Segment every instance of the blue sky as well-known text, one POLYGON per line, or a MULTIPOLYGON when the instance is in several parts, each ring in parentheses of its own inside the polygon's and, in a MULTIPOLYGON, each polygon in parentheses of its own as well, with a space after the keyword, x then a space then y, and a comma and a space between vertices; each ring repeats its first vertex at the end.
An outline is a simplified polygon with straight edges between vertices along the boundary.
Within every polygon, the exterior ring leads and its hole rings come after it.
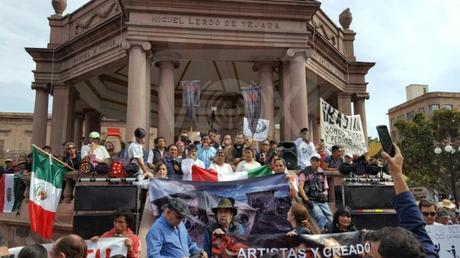
MULTIPOLYGON (((338 24, 338 15, 349 6, 353 15, 352 29, 357 33, 355 43, 355 54, 358 60, 376 62, 376 66, 370 71, 367 77, 370 99, 366 104, 368 129, 370 136, 376 136, 375 125, 388 123, 387 112, 389 108, 405 101, 405 86, 414 83, 428 84, 430 91, 460 91, 460 35, 458 31, 460 20, 456 15, 460 7, 460 0, 371 0, 367 1, 357 0, 331 0, 322 2, 322 8, 334 22, 338 24)), ((47 16, 53 13, 50 1, 29 1, 3 0, 0 15, 2 19, 0 26, 0 51, 3 55, 0 59, 0 112, 32 112, 34 104, 34 92, 30 88, 33 75, 34 64, 30 56, 24 51, 24 47, 45 47, 48 41, 49 31, 47 16)), ((87 0, 69 0, 66 12, 71 12, 87 2, 87 0)))

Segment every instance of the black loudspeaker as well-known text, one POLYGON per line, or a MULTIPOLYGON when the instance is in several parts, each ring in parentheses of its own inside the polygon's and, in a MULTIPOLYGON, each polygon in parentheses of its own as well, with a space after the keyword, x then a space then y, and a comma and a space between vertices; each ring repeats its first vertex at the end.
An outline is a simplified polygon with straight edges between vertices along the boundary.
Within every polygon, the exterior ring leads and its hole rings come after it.
POLYGON ((294 142, 280 142, 279 145, 279 150, 280 156, 286 163, 287 168, 288 170, 292 170, 297 169, 297 151, 296 146, 294 142))
POLYGON ((397 216, 395 212, 382 213, 370 212, 352 212, 352 221, 355 226, 359 229, 364 229, 375 230, 386 226, 390 226, 394 227, 398 226, 399 222, 397 216))
POLYGON ((354 184, 348 185, 344 184, 344 185, 335 188, 336 194, 335 192, 336 207, 340 207, 345 205, 350 207, 352 210, 359 209, 393 209, 392 199, 395 195, 393 186, 391 185, 360 184, 354 184))
POLYGON ((113 185, 109 184, 105 185, 96 185, 88 183, 81 183, 76 185, 75 190, 74 208, 75 212, 82 211, 103 211, 126 210, 136 210, 139 208, 138 203, 138 187, 135 185, 113 185))
MULTIPOLYGON (((109 231, 113 226, 113 213, 107 213, 103 214, 83 214, 75 215, 73 219, 73 233, 79 235, 85 239, 89 239, 94 236, 100 236, 107 231, 109 231)), ((133 214, 131 224, 129 224, 129 228, 135 233, 137 233, 138 223, 138 218, 139 220, 138 214, 133 214)))

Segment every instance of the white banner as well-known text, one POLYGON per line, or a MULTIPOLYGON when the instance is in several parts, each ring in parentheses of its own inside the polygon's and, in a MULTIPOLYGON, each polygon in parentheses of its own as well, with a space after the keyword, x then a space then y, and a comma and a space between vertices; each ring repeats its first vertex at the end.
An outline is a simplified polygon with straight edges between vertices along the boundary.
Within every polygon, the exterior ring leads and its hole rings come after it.
MULTIPOLYGON (((125 238, 119 237, 121 238, 99 238, 98 241, 85 240, 88 247, 87 258, 109 258, 115 255, 122 255, 127 256, 127 249, 125 243, 125 238)), ((9 249, 9 258, 17 258, 20 251, 23 247, 17 247, 9 249)), ((44 244, 43 245, 49 252, 52 248, 53 244, 44 244)))
POLYGON ((251 138, 256 141, 261 141, 266 140, 268 136, 269 126, 269 120, 263 119, 258 119, 256 131, 252 136, 251 131, 249 128, 248 118, 244 117, 243 130, 243 134, 247 137, 251 138))
POLYGON ((426 229, 430 237, 435 245, 435 249, 439 254, 440 258, 460 258, 460 225, 432 225, 430 226, 426 226, 426 229))
POLYGON ((324 139, 326 147, 330 149, 334 145, 340 145, 344 147, 346 152, 361 155, 367 151, 367 146, 360 115, 356 115, 348 116, 342 113, 326 102, 321 98, 320 127, 321 125, 321 139, 324 139))

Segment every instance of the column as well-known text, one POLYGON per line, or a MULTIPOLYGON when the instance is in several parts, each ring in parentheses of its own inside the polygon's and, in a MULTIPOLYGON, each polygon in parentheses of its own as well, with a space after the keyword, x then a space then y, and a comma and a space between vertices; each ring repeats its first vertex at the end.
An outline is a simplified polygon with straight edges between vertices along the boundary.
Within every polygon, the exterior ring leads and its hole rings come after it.
POLYGON ((351 108, 351 94, 345 93, 339 93, 337 97, 338 110, 346 115, 352 115, 351 108))
POLYGON ((174 143, 174 128, 175 130, 174 116, 174 69, 178 67, 178 63, 171 61, 161 61, 156 64, 160 69, 160 82, 158 90, 158 103, 159 107, 158 112, 158 136, 162 136, 165 137, 167 143, 174 143))
POLYGON ((274 124, 275 124, 274 117, 274 95, 273 72, 278 63, 274 62, 256 62, 253 67, 253 70, 259 73, 259 83, 261 87, 261 102, 262 106, 261 113, 261 118, 269 120, 269 129, 268 138, 273 140, 275 135, 275 131, 274 124))
POLYGON ((83 128, 84 120, 84 115, 80 113, 76 113, 78 114, 75 114, 74 123, 74 133, 73 142, 77 145, 79 149, 82 147, 83 128))
POLYGON ((74 123, 72 114, 73 110, 72 103, 75 103, 72 99, 71 86, 64 84, 55 84, 52 89, 53 97, 52 119, 51 130, 51 145, 53 154, 60 155, 63 153, 63 143, 68 141, 73 140, 73 132, 71 139, 69 132, 74 123))
POLYGON ((31 142, 41 148, 46 145, 47 128, 48 114, 48 103, 49 99, 48 96, 49 92, 49 88, 47 85, 43 85, 33 84, 31 88, 35 90, 35 100, 33 120, 32 131, 32 138, 31 142))
POLYGON ((146 115, 146 127, 144 128, 146 131, 146 136, 145 138, 144 149, 150 150, 150 137, 151 117, 151 76, 152 66, 150 60, 151 55, 149 51, 147 56, 146 73, 146 95, 145 93, 146 101, 146 106, 147 110, 146 115))
POLYGON ((290 91, 289 68, 289 62, 283 62, 280 68, 280 76, 281 92, 282 100, 281 107, 282 105, 281 132, 281 141, 286 141, 291 140, 295 136, 291 136, 291 123, 292 119, 291 114, 291 108, 289 98, 290 91))
POLYGON ((82 144, 87 144, 88 137, 91 132, 95 131, 100 133, 101 129, 101 115, 98 111, 91 109, 85 109, 84 111, 85 115, 84 120, 84 126, 85 128, 84 133, 84 137, 86 141, 86 142, 82 144))
POLYGON ((290 98, 283 100, 286 101, 291 101, 291 111, 292 117, 291 136, 296 137, 299 133, 301 128, 308 127, 309 124, 308 119, 308 104, 307 95, 306 72, 306 66, 305 66, 307 51, 299 49, 288 49, 287 54, 290 58, 289 66, 290 84, 290 98))
POLYGON ((368 97, 361 97, 359 96, 355 98, 353 102, 354 106, 354 113, 355 115, 358 114, 360 115, 363 127, 363 129, 366 141, 367 141, 368 137, 367 130, 367 124, 365 106, 365 99, 368 97))
POLYGON ((144 128, 148 133, 149 129, 149 125, 147 125, 147 115, 150 111, 150 103, 147 102, 146 93, 150 94, 150 87, 148 87, 150 79, 150 73, 147 79, 148 64, 147 59, 147 53, 151 48, 151 44, 148 42, 124 42, 124 47, 129 49, 129 60, 127 108, 126 129, 126 143, 134 138, 134 132, 136 128, 144 128))

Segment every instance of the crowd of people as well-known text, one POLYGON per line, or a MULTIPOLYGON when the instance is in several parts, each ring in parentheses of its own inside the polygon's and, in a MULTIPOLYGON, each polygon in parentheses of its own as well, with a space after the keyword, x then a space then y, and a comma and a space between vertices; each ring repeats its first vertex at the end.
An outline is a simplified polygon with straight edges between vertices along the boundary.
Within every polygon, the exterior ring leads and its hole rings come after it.
MULTIPOLYGON (((87 143, 78 150, 75 143, 67 142, 61 158, 69 170, 79 170, 82 162, 89 162, 95 166, 116 161, 122 162, 125 167, 134 166, 140 180, 157 178, 179 180, 192 180, 192 166, 213 170, 223 176, 250 170, 263 166, 269 166, 273 172, 285 174, 291 188, 290 195, 292 203, 286 218, 292 228, 288 235, 350 232, 358 230, 353 223, 352 210, 348 207, 339 207, 334 214, 328 204, 329 187, 326 172, 336 171, 344 164, 351 164, 357 155, 344 152, 343 146, 333 146, 329 151, 321 140, 316 146, 310 138, 310 133, 307 128, 301 129, 295 142, 297 153, 297 167, 294 172, 289 172, 276 142, 266 140, 258 143, 240 134, 236 134, 234 142, 231 135, 224 135, 221 142, 216 131, 212 130, 192 141, 186 131, 182 131, 176 143, 167 143, 164 137, 154 138, 154 147, 149 150, 145 149, 146 130, 138 127, 134 133, 134 140, 126 144, 120 141, 121 151, 115 152, 114 142, 102 141, 99 132, 90 132, 87 143)), ((369 234, 369 241, 374 242, 372 253, 367 257, 404 257, 391 251, 406 247, 405 257, 422 257, 424 252, 429 257, 437 257, 431 241, 426 233, 425 225, 460 223, 454 206, 444 199, 442 207, 425 200, 420 201, 418 210, 415 201, 402 177, 402 156, 396 146, 397 151, 394 157, 383 154, 394 180, 396 196, 394 204, 400 220, 401 229, 382 229, 369 234)), ((189 214, 187 206, 179 199, 171 199, 161 215, 152 226, 146 238, 148 257, 211 257, 212 242, 227 234, 244 234, 244 228, 234 220, 237 213, 233 198, 223 198, 213 210, 216 220, 206 228, 204 246, 200 247, 192 241, 182 220, 189 214)), ((140 257, 141 246, 139 239, 128 226, 132 218, 128 211, 115 213, 112 229, 99 237, 123 236, 127 238, 128 257, 140 257)), ((58 257, 84 257, 85 249, 84 244, 78 236, 70 235, 57 240, 51 252, 58 257), (73 249, 67 246, 60 249, 64 245, 79 245, 73 249), (73 254, 62 252, 72 249, 73 254)), ((15 165, 12 160, 6 160, 1 173, 30 173, 32 167, 31 155, 22 155, 15 165)), ((23 252, 38 253, 42 251, 38 244, 25 247, 23 252)), ((52 153, 50 146, 44 146, 42 150, 52 153)), ((39 257, 27 255, 19 257, 39 257)), ((91 239, 97 241, 99 236, 91 239)))

